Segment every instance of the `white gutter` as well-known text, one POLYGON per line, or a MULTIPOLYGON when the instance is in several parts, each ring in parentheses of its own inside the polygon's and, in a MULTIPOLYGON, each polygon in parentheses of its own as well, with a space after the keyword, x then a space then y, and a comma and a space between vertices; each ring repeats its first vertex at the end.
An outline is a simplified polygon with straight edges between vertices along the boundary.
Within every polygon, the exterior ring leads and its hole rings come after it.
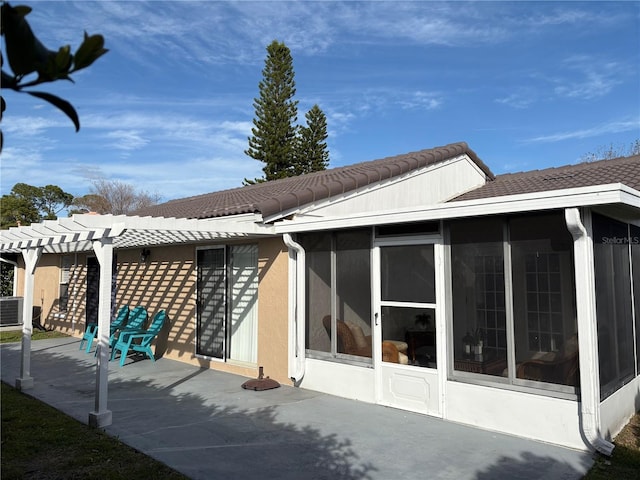
POLYGON ((288 376, 298 386, 305 374, 305 253, 304 249, 300 244, 295 242, 290 234, 284 233, 283 240, 285 244, 289 249, 289 300, 289 343, 288 376))
POLYGON ((565 213, 565 218, 568 230, 572 234, 574 241, 575 273, 579 354, 580 388, 580 416, 583 436, 590 446, 607 456, 611 456, 615 445, 600 436, 600 391, 597 336, 596 303, 595 294, 595 277, 591 221, 591 215, 589 210, 585 210, 584 225, 578 208, 566 208, 565 213))

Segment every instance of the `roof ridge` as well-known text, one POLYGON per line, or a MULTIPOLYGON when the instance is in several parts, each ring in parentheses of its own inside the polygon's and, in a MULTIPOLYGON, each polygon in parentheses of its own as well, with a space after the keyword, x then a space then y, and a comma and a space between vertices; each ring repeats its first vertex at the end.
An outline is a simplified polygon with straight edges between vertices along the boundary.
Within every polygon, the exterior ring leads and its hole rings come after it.
POLYGON ((178 216, 190 218, 205 218, 244 213, 260 212, 265 217, 309 203, 341 194, 378 182, 389 179, 465 154, 470 157, 490 180, 496 177, 468 146, 466 142, 458 142, 442 146, 376 159, 286 178, 252 184, 168 201, 158 205, 141 210, 134 213, 145 215, 178 216))

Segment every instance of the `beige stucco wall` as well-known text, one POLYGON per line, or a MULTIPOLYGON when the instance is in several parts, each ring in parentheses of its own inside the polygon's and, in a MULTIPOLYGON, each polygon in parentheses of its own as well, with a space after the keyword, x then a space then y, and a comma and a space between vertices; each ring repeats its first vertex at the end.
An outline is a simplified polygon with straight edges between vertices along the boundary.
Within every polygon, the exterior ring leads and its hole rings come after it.
POLYGON ((280 238, 262 240, 259 245, 259 273, 258 339, 258 364, 264 366, 264 374, 283 383, 291 384, 288 374, 288 251, 280 238))
MULTIPOLYGON (((61 257, 58 255, 46 254, 41 256, 37 266, 34 278, 34 294, 33 303, 35 316, 39 308, 41 313, 39 319, 34 316, 34 321, 39 321, 43 326, 52 327, 61 327, 60 330, 72 335, 70 329, 64 329, 64 322, 54 321, 54 315, 59 318, 59 303, 60 271, 61 257)), ((18 261, 19 267, 17 270, 17 296, 24 296, 24 283, 25 273, 23 260, 20 257, 18 261)))
MULTIPOLYGON (((156 340, 156 355, 200 366, 234 373, 248 377, 258 377, 258 366, 264 366, 264 374, 283 383, 291 384, 287 376, 288 332, 288 257, 286 248, 279 237, 252 241, 258 244, 259 266, 258 315, 258 358, 256 366, 195 357, 196 300, 196 245, 184 245, 150 248, 150 260, 145 263, 140 263, 140 249, 119 250, 115 252, 117 261, 117 280, 115 308, 125 305, 132 307, 143 305, 151 318, 160 309, 166 310, 168 324, 156 340)), ((57 306, 60 272, 60 255, 43 255, 36 270, 34 305, 40 305, 40 292, 43 292, 43 311, 46 325, 76 337, 81 337, 84 331, 85 323, 87 254, 78 254, 74 259, 69 282, 69 310, 65 313, 59 313, 57 306)), ((24 281, 24 269, 19 269, 19 294, 21 294, 24 281)))

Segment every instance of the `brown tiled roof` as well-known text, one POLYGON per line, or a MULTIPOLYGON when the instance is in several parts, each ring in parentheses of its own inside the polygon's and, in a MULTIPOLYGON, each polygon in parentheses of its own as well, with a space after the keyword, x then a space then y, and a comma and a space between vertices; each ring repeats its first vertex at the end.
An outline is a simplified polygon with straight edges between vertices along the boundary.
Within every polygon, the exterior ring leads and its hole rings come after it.
POLYGON ((178 199, 137 211, 135 215, 186 218, 207 218, 246 213, 260 213, 266 217, 317 201, 352 191, 377 182, 399 176, 417 169, 453 158, 462 154, 467 154, 485 174, 488 179, 495 178, 490 170, 464 142, 444 146, 323 171, 216 192, 182 199, 178 199))
POLYGON ((621 183, 640 191, 640 154, 635 156, 590 162, 553 168, 516 173, 499 175, 484 185, 455 198, 450 201, 460 201, 556 190, 607 184, 621 183))

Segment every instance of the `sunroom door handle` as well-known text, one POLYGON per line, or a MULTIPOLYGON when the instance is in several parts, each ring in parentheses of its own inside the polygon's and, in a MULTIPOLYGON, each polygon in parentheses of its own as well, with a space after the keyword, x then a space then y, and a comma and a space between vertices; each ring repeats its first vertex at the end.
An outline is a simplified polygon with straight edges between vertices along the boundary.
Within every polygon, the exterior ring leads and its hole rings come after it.
POLYGON ((378 320, 379 318, 379 313, 377 312, 375 312, 374 316, 374 320, 375 326, 378 326, 379 324, 378 320))

